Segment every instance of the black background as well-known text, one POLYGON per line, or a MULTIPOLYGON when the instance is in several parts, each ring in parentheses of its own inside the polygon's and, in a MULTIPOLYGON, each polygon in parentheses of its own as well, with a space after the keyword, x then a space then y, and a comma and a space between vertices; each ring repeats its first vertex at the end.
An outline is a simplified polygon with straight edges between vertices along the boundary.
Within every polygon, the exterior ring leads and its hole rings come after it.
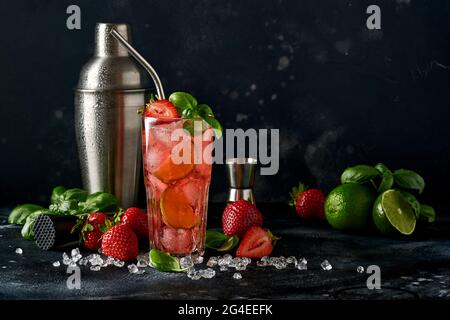
MULTIPOLYGON (((450 2, 444 0, 348 1, 287 0, 281 1, 145 1, 115 0, 111 1, 1 0, 0 91, 0 205, 12 205, 24 202, 46 202, 53 187, 60 184, 68 187, 81 186, 73 122, 73 92, 81 67, 92 55, 95 22, 127 22, 132 25, 134 45, 156 67, 168 92, 181 90, 190 92, 213 107, 226 128, 280 128, 280 170, 276 176, 257 177, 256 200, 264 202, 286 201, 289 189, 300 180, 330 190, 338 181, 340 173, 345 167, 359 163, 374 164, 381 161, 394 169, 401 167, 418 170, 428 183, 424 197, 435 205, 447 205, 450 158, 449 126, 450 110, 450 2), (381 6, 382 30, 374 31, 366 29, 366 8, 370 3, 381 6), (82 30, 66 29, 66 7, 74 3, 81 7, 82 30), (280 60, 290 63, 280 66, 280 60)), ((215 165, 210 196, 213 201, 224 201, 227 189, 223 166, 215 165)))

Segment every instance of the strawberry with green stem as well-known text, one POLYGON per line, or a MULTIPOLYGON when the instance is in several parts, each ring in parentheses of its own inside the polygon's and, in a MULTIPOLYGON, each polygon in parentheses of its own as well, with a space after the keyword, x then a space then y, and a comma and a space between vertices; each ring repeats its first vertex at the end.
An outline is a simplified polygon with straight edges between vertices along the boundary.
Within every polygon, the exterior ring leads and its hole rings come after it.
POLYGON ((292 191, 290 192, 291 200, 289 201, 289 205, 294 206, 298 215, 302 218, 307 219, 315 219, 313 218, 325 219, 324 210, 324 205, 325 197, 322 191, 318 189, 314 188, 308 189, 304 184, 300 182, 298 187, 293 187, 292 191))
POLYGON ((94 251, 98 250, 101 246, 101 239, 105 231, 112 226, 112 222, 107 214, 102 212, 98 212, 80 216, 75 226, 72 228, 71 233, 78 232, 80 233, 80 240, 82 244, 86 249, 94 251))

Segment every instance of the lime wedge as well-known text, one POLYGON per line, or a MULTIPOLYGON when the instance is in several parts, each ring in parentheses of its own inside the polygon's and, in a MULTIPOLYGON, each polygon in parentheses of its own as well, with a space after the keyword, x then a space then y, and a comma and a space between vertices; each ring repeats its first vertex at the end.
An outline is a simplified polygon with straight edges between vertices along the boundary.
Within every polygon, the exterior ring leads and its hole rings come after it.
POLYGON ((393 227, 397 229, 401 233, 405 235, 409 235, 413 233, 415 229, 416 223, 416 217, 413 209, 406 199, 399 191, 390 189, 392 190, 388 190, 382 194, 381 205, 385 213, 387 218, 393 227))

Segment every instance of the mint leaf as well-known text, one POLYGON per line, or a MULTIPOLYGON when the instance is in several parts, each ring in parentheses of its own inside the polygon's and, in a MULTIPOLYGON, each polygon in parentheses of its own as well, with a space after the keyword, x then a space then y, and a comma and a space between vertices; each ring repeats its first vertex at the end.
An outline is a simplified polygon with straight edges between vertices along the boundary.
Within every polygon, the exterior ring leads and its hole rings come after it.
POLYGON ((409 170, 403 169, 399 169, 394 172, 394 179, 396 184, 401 187, 407 189, 415 190, 416 191, 420 194, 423 192, 425 185, 424 179, 418 174, 416 172, 409 170))
POLYGON ((156 249, 152 249, 149 254, 150 262, 151 266, 156 269, 163 272, 181 272, 186 270, 181 269, 181 268, 180 264, 177 258, 156 249))
POLYGON ((427 218, 428 222, 434 222, 436 219, 436 215, 435 211, 431 206, 425 205, 420 205, 420 215, 426 218, 427 218))
POLYGON ((341 182, 342 184, 349 183, 362 183, 360 184, 367 182, 380 175, 380 172, 373 167, 372 166, 364 165, 358 165, 356 166, 347 168, 342 174, 341 177, 341 182))

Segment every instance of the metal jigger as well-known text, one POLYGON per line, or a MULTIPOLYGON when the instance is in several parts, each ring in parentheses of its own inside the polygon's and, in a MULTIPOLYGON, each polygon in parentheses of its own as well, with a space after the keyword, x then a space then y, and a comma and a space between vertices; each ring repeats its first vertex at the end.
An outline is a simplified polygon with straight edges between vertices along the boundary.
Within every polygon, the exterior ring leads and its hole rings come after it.
POLYGON ((252 158, 232 158, 226 160, 226 164, 227 176, 229 184, 229 191, 228 202, 230 203, 239 200, 246 200, 254 204, 255 204, 255 198, 253 192, 254 181, 255 175, 255 171, 257 160, 252 158))

